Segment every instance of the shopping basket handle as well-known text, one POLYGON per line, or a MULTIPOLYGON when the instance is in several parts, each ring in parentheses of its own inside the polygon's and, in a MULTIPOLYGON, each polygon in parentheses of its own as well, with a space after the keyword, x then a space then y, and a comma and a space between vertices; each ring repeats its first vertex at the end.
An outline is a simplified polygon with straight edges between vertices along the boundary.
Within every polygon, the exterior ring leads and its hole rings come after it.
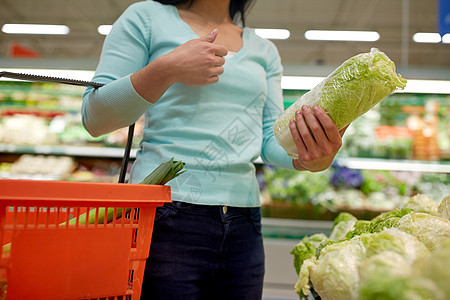
MULTIPOLYGON (((13 79, 17 79, 30 81, 47 82, 66 84, 72 85, 85 86, 91 86, 96 89, 104 85, 104 84, 94 82, 63 78, 57 77, 38 75, 31 74, 17 73, 5 71, 0 71, 0 77, 5 77, 13 79)), ((124 183, 127 171, 128 163, 131 150, 134 131, 135 123, 134 123, 128 127, 128 134, 127 141, 123 158, 118 183, 124 183)))

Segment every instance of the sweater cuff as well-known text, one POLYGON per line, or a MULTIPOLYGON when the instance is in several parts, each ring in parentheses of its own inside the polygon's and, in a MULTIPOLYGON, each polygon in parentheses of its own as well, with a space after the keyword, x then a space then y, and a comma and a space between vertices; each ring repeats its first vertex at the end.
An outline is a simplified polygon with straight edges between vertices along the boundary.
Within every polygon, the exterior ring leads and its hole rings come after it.
POLYGON ((107 99, 114 111, 125 120, 133 119, 136 120, 141 116, 143 111, 145 111, 152 106, 152 103, 146 100, 137 93, 132 84, 130 79, 130 75, 124 77, 111 82, 98 90, 99 93, 101 93, 101 98, 107 99))
POLYGON ((277 143, 275 142, 276 143, 271 143, 267 145, 265 151, 266 155, 262 156, 261 157, 264 162, 270 164, 286 169, 291 170, 295 170, 294 166, 293 165, 293 158, 289 157, 285 150, 277 143))

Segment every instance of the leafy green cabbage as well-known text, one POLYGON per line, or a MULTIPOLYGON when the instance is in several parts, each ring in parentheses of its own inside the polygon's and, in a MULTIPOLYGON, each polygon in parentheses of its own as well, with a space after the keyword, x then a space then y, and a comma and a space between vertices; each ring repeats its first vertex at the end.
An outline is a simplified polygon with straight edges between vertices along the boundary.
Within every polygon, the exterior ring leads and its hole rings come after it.
MULTIPOLYGON (((383 299, 394 299, 441 300, 450 299, 450 220, 434 215, 435 207, 427 197, 420 196, 412 199, 406 207, 381 214, 370 221, 358 220, 348 213, 342 213, 335 220, 330 237, 333 233, 341 238, 333 239, 324 237, 316 238, 313 246, 308 246, 308 238, 301 241, 302 257, 294 262, 299 278, 294 288, 301 297, 309 295, 313 290, 324 300, 356 299, 360 300, 383 299), (353 229, 349 230, 345 223, 353 223, 353 229), (424 209, 430 213, 418 212, 424 209)), ((437 212, 442 216, 448 206, 449 198, 444 198, 437 212)))
POLYGON ((379 232, 386 228, 397 227, 399 219, 413 211, 411 210, 413 209, 403 208, 401 209, 396 209, 392 211, 386 212, 379 215, 370 221, 364 220, 360 220, 356 221, 355 225, 353 230, 348 232, 346 235, 347 239, 366 233, 372 233, 379 232))
POLYGON ((429 278, 435 282, 439 289, 443 291, 446 297, 446 299, 450 299, 450 239, 441 243, 440 247, 431 253, 429 260, 425 261, 421 266, 422 273, 425 277, 429 278))
POLYGON ((305 237, 292 249, 290 253, 294 256, 294 264, 297 274, 299 274, 301 266, 304 261, 316 255, 316 250, 320 243, 326 240, 328 237, 324 234, 315 234, 309 237, 305 237))
POLYGON ((440 247, 441 244, 449 240, 450 240, 450 221, 446 219, 424 213, 411 213, 406 215, 399 220, 398 228, 403 231, 415 236, 431 250, 434 250, 440 247))
POLYGON ((393 251, 386 250, 372 256, 363 261, 360 266, 359 272, 360 278, 362 282, 366 282, 372 280, 375 275, 382 274, 386 274, 390 273, 394 276, 408 276, 413 273, 413 269, 409 262, 405 258, 405 257, 398 253, 393 251))
POLYGON ((357 299, 357 295, 359 286, 359 276, 358 271, 360 262, 365 256, 365 247, 357 237, 355 239, 333 244, 326 247, 322 250, 317 263, 309 267, 310 279, 314 289, 320 296, 324 300, 330 299, 337 300, 346 300, 357 299))
POLYGON ((429 256, 429 251, 426 246, 422 243, 414 236, 395 228, 387 228, 380 232, 371 234, 363 234, 346 241, 330 244, 323 248, 318 257, 312 256, 302 263, 299 274, 299 279, 295 286, 295 290, 303 295, 307 295, 310 293, 311 285, 323 300, 359 299, 359 293, 361 281, 361 270, 363 263, 373 256, 379 256, 386 252, 393 253, 401 257, 405 264, 409 266, 420 260, 429 256))
POLYGON ((360 299, 365 300, 379 299, 394 300, 408 300, 412 299, 425 300, 429 299, 438 300, 450 299, 450 240, 446 240, 435 250, 411 263, 404 257, 396 253, 388 251, 382 252, 369 258, 361 264, 360 273, 361 283, 359 293, 360 299))
POLYGON ((435 201, 426 195, 420 194, 418 194, 410 198, 410 200, 405 203, 403 207, 411 209, 417 212, 427 213, 433 215, 438 216, 439 214, 438 210, 439 204, 435 201))
POLYGON ((430 279, 415 273, 410 263, 408 263, 404 257, 394 252, 386 251, 369 258, 362 264, 360 269, 361 279, 361 283, 359 291, 359 299, 366 300, 409 300, 413 299, 418 300, 445 300, 443 292, 439 290, 435 282, 430 279))
POLYGON ((346 234, 354 229, 354 224, 358 221, 356 217, 355 217, 349 213, 346 212, 342 212, 335 218, 334 223, 329 238, 331 240, 336 241, 345 238, 346 234))
POLYGON ((380 232, 372 234, 364 234, 359 237, 366 250, 366 256, 369 257, 387 251, 395 252, 402 256, 408 263, 412 264, 417 260, 426 256, 429 255, 429 251, 425 245, 414 236, 395 228, 387 228, 380 232))
POLYGON ((295 112, 304 105, 312 106, 316 105, 322 107, 329 115, 340 130, 365 113, 397 89, 403 89, 406 85, 406 80, 395 72, 395 64, 391 61, 387 55, 373 47, 370 52, 359 54, 347 60, 314 88, 300 98, 280 115, 274 124, 274 134, 279 143, 292 158, 297 158, 298 155, 296 147, 289 129, 289 121, 294 118, 295 112))
POLYGON ((450 194, 445 197, 444 197, 439 205, 438 210, 439 215, 443 218, 450 220, 450 194))

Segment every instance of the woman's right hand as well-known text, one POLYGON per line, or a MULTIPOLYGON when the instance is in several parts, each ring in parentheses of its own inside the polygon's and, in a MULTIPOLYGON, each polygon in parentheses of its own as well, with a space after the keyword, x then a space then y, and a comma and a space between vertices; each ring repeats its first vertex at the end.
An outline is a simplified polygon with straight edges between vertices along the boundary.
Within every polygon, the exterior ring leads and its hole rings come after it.
POLYGON ((217 28, 208 35, 197 39, 191 40, 181 45, 166 55, 165 60, 168 66, 172 71, 172 79, 174 83, 176 82, 191 86, 201 86, 215 83, 219 80, 218 76, 224 72, 223 66, 225 62, 224 56, 226 56, 228 52, 224 46, 215 44, 214 43, 218 33, 217 28))
POLYGON ((133 86, 138 94, 148 101, 154 103, 159 99, 172 84, 176 83, 180 83, 191 86, 202 86, 212 84, 218 82, 219 78, 218 76, 224 72, 223 66, 225 62, 224 56, 226 56, 228 52, 224 46, 215 44, 214 43, 218 33, 217 28, 208 35, 197 39, 191 40, 179 46, 170 52, 156 59, 139 71, 131 75, 131 81, 133 86))

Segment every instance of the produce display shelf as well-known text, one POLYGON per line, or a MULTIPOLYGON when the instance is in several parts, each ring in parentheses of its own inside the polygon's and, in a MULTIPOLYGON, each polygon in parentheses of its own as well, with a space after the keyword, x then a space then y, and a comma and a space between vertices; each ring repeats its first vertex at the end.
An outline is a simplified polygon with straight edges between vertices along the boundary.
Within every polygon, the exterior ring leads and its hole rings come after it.
POLYGON ((353 169, 379 170, 400 171, 432 172, 439 173, 450 173, 450 162, 442 161, 431 161, 409 160, 380 159, 375 158, 338 158, 339 164, 347 167, 353 169))
POLYGON ((333 225, 333 221, 317 220, 297 220, 293 219, 271 218, 266 218, 262 217, 262 233, 264 238, 291 239, 298 240, 303 238, 305 236, 310 236, 317 233, 323 233, 328 235, 331 231, 333 225))
MULTIPOLYGON (((431 161, 409 160, 382 159, 378 158, 372 158, 338 157, 336 159, 340 165, 355 169, 379 170, 398 171, 412 171, 423 172, 450 173, 450 161, 431 161)), ((45 145, 34 146, 9 144, 5 143, 0 143, 0 153, 11 153, 51 155, 61 155, 87 157, 122 158, 124 154, 124 149, 119 147, 85 146, 45 145)), ((130 158, 135 158, 138 149, 135 148, 130 151, 130 158)), ((260 156, 253 162, 256 164, 264 164, 260 156)))
MULTIPOLYGON (((36 94, 40 94, 52 96, 58 96, 65 95, 79 97, 83 92, 85 88, 83 87, 75 87, 75 86, 68 88, 57 88, 57 85, 53 85, 52 84, 53 88, 43 88, 38 86, 43 84, 41 83, 31 83, 36 86, 21 86, 17 85, 11 86, 6 85, 3 82, 0 86, 0 91, 4 93, 13 93, 36 94)), ((13 79, 9 81, 14 81, 13 79)), ((3 81, 5 80, 0 80, 3 81)), ((27 82, 30 83, 32 82, 27 82)))
MULTIPOLYGON (((381 159, 379 158, 365 158, 347 157, 345 158, 341 157, 337 157, 336 160, 341 165, 353 169, 379 170, 394 171, 411 171, 422 172, 445 173, 450 173, 450 161, 432 161, 410 160, 381 159)), ((254 163, 263 163, 260 157, 254 163)))
MULTIPOLYGON (((124 148, 93 146, 75 146, 45 145, 35 146, 19 145, 0 143, 0 152, 7 153, 12 153, 46 155, 65 155, 69 156, 90 157, 115 158, 122 158, 124 155, 124 148)), ((137 149, 131 149, 130 158, 135 158, 136 156, 137 149)))

